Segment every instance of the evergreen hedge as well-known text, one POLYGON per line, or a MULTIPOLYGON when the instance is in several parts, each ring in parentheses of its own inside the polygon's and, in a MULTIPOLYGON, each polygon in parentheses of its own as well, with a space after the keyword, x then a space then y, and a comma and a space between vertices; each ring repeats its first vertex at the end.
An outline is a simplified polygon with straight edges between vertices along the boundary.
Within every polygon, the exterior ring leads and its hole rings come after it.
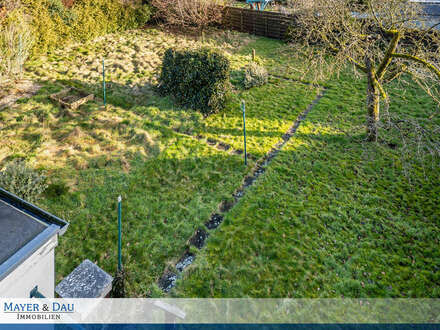
POLYGON ((160 78, 159 89, 164 94, 173 94, 177 101, 182 105, 199 111, 206 115, 222 110, 225 106, 227 95, 230 88, 230 64, 228 59, 222 54, 216 51, 206 48, 195 50, 176 50, 171 48, 166 51, 164 56, 160 78))
POLYGON ((62 0, 9 0, 12 10, 7 11, 6 17, 18 17, 15 22, 10 19, 0 18, 0 28, 4 29, 9 25, 20 25, 25 21, 29 22, 29 29, 35 39, 31 51, 33 55, 43 54, 56 48, 62 47, 70 41, 84 42, 104 34, 138 27, 147 23, 151 15, 151 7, 140 0, 123 1, 119 0, 76 0, 65 5, 62 0), (15 12, 21 13, 20 18, 15 12))

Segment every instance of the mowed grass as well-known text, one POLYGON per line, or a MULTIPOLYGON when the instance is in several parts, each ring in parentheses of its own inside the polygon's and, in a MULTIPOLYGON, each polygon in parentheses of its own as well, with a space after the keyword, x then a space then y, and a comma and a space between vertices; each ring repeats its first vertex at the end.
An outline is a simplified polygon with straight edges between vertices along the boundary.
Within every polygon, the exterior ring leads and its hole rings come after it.
MULTIPOLYGON (((380 143, 365 142, 365 82, 344 74, 339 80, 330 83, 331 87, 301 125, 297 132, 240 201, 226 216, 223 224, 211 234, 205 246, 171 295, 182 297, 283 297, 306 298, 329 297, 440 297, 440 210, 439 159, 426 154, 415 146, 404 148, 403 140, 397 131, 382 129, 380 143)), ((429 128, 440 123, 438 117, 430 117, 437 107, 419 88, 409 85, 403 96, 393 89, 394 99, 389 111, 403 120, 417 118, 422 127, 429 128)))
POLYGON ((29 165, 46 172, 50 186, 37 205, 70 222, 69 230, 60 239, 56 252, 57 282, 67 275, 87 257, 112 275, 117 269, 117 219, 116 202, 119 195, 123 197, 123 262, 127 275, 127 292, 129 297, 157 295, 157 281, 166 270, 173 270, 174 264, 188 246, 188 240, 198 227, 202 227, 221 202, 232 199, 232 195, 249 172, 255 161, 277 143, 296 118, 316 96, 317 89, 301 83, 271 77, 268 85, 246 91, 242 88, 240 79, 243 67, 251 60, 251 48, 257 49, 258 61, 269 68, 274 59, 272 55, 284 47, 282 43, 231 32, 213 31, 203 44, 196 39, 153 29, 112 34, 83 45, 68 45, 63 49, 28 63, 27 76, 43 86, 35 96, 19 100, 16 105, 0 110, 0 135, 0 167, 15 158, 25 159, 29 165), (171 46, 188 47, 207 46, 222 49, 231 61, 233 90, 226 111, 205 118, 192 109, 183 109, 171 98, 158 95, 155 90, 163 52, 171 46), (75 110, 64 110, 48 98, 51 94, 71 86, 94 93, 97 98, 75 110), (248 152, 255 156, 245 167, 242 157, 210 147, 206 139, 213 139, 230 144, 236 149, 242 149, 242 116, 239 104, 243 98, 247 104, 248 152), (106 58, 108 108, 102 107, 101 73, 102 58, 106 58))

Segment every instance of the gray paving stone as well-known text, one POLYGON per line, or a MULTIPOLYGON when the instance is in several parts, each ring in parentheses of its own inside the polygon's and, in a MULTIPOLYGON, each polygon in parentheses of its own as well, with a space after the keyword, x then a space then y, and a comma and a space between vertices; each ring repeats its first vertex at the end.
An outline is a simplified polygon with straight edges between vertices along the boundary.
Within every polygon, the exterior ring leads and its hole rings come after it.
POLYGON ((101 298, 106 296, 111 291, 113 278, 90 260, 86 259, 65 278, 57 285, 55 291, 62 298, 101 298))

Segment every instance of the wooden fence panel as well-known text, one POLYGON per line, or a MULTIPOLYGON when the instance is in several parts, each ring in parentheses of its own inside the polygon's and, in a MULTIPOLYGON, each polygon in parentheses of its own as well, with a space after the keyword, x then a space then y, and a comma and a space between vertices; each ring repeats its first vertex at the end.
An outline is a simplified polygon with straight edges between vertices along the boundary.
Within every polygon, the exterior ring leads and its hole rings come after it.
MULTIPOLYGON (((233 7, 226 7, 223 17, 223 25, 225 28, 267 37, 279 39, 286 39, 286 34, 289 27, 295 25, 296 23, 295 15, 284 14, 276 12, 260 11, 250 9, 233 7)), ((440 4, 427 2, 421 4, 424 9, 426 16, 425 18, 431 19, 434 23, 440 20, 440 4)))
POLYGON ((223 17, 223 25, 225 28, 262 36, 279 39, 285 39, 289 26, 295 24, 295 17, 292 15, 288 15, 275 12, 271 12, 259 11, 248 9, 232 7, 226 7, 223 17))

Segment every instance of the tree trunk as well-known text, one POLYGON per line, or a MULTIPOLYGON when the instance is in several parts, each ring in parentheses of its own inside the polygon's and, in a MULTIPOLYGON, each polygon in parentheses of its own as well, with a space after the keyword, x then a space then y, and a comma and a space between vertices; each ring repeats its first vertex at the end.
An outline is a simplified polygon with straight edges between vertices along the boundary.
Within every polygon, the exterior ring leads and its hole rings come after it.
POLYGON ((375 82, 375 75, 371 65, 367 65, 368 71, 367 99, 367 109, 368 113, 367 122, 367 130, 368 140, 372 142, 376 142, 378 137, 377 126, 379 120, 379 116, 380 96, 379 90, 375 82))

